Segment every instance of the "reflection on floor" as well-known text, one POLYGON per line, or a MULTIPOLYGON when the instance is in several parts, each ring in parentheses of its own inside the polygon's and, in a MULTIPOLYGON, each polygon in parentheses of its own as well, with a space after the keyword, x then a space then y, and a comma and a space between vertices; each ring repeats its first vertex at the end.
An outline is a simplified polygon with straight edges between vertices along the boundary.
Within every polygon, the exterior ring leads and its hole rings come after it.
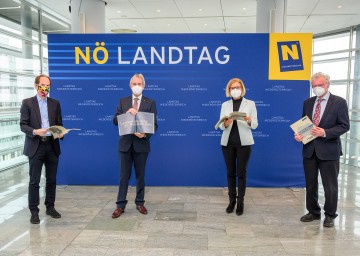
MULTIPOLYGON (((28 180, 27 165, 0 173, 0 255, 155 255, 190 255, 322 255, 359 255, 360 247, 360 179, 359 168, 348 166, 341 166, 338 217, 335 222, 335 228, 324 228, 321 221, 303 223, 298 220, 306 211, 304 205, 304 189, 295 190, 284 188, 249 188, 246 195, 244 215, 239 217, 234 214, 225 213, 227 202, 227 192, 222 188, 171 187, 147 187, 146 196, 147 215, 142 215, 134 208, 134 187, 130 188, 129 203, 124 214, 119 219, 112 219, 111 215, 115 207, 117 187, 111 186, 76 186, 58 187, 57 194, 56 208, 62 215, 62 219, 53 219, 46 215, 43 202, 41 208, 39 225, 32 225, 29 221, 30 216, 27 206, 27 184, 28 180)), ((320 202, 323 203, 323 192, 320 186, 320 202)), ((43 199, 43 183, 41 191, 43 199)))

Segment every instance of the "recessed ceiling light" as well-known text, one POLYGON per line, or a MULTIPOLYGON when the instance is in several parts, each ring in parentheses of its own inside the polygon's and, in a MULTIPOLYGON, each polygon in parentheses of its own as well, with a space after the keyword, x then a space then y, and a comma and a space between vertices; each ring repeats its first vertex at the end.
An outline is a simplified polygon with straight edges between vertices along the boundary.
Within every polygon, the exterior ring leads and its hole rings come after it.
POLYGON ((161 10, 159 9, 155 11, 159 13, 161 10))
POLYGON ((15 7, 1 7, 0 10, 14 9, 20 9, 21 7, 22 6, 17 6, 15 7))
POLYGON ((203 11, 203 9, 199 8, 201 9, 198 9, 199 12, 203 11))
POLYGON ((171 24, 167 24, 167 26, 171 26, 171 24))
POLYGON ((246 7, 242 8, 243 11, 244 9, 244 11, 248 9, 244 8, 246 7))
POLYGON ((206 22, 204 25, 205 26, 207 26, 206 22))
POLYGON ((112 29, 111 32, 116 33, 136 33, 137 31, 138 30, 130 29, 112 29))
POLYGON ((343 6, 342 5, 338 5, 337 8, 341 9, 343 6))
POLYGON ((121 11, 117 11, 117 13, 121 13, 121 11))
POLYGON ((136 25, 134 24, 131 26, 136 27, 136 25))

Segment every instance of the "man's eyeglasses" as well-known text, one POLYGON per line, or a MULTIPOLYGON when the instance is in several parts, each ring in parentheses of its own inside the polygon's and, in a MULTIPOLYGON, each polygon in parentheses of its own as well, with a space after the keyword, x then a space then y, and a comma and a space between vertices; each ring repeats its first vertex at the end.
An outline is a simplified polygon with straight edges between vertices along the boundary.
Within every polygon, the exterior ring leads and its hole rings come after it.
POLYGON ((132 83, 133 86, 137 86, 136 85, 142 86, 142 83, 132 83))

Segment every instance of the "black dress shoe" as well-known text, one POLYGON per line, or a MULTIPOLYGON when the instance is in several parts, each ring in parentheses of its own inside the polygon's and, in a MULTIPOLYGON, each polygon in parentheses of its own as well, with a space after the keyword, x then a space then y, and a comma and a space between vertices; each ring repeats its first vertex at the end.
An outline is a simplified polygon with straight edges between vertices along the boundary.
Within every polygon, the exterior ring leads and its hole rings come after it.
POLYGON ((244 210, 244 204, 242 203, 238 203, 237 206, 236 211, 236 215, 240 216, 241 215, 243 214, 244 210))
POLYGON ((46 214, 52 217, 53 218, 61 218, 61 215, 54 209, 56 208, 50 208, 46 210, 46 214))
POLYGON ((324 221, 323 224, 324 227, 333 227, 334 225, 334 219, 332 217, 326 216, 324 221))
POLYGON ((311 213, 307 213, 307 214, 301 217, 300 220, 300 221, 305 222, 310 222, 314 220, 319 220, 320 218, 320 216, 319 215, 315 215, 311 213))
POLYGON ((227 214, 228 213, 232 213, 234 210, 236 203, 236 201, 232 201, 234 202, 230 202, 226 209, 227 214))
POLYGON ((32 213, 31 215, 30 222, 33 224, 39 224, 40 222, 39 216, 38 213, 32 213))

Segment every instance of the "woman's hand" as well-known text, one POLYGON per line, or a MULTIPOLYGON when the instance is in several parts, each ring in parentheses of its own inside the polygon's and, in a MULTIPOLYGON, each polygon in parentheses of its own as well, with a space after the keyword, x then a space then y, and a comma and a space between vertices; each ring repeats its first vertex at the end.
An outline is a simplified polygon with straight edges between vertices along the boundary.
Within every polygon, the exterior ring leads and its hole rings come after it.
POLYGON ((251 116, 245 116, 244 119, 246 121, 249 126, 251 126, 251 116))
POLYGON ((233 121, 233 119, 231 118, 227 119, 224 121, 224 124, 225 128, 229 126, 233 121))

